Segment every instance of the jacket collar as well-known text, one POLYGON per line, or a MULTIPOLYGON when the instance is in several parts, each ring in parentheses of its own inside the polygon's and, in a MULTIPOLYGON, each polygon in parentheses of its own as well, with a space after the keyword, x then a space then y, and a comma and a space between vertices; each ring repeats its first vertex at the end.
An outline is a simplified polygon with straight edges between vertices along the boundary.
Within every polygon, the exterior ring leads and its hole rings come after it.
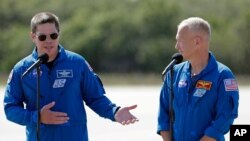
MULTIPOLYGON (((217 62, 215 57, 212 52, 209 52, 209 60, 207 66, 206 65, 205 69, 202 70, 199 75, 204 74, 205 74, 211 71, 215 68, 217 67, 217 62)), ((190 62, 186 61, 186 63, 185 63, 183 71, 185 72, 189 72, 190 74, 191 70, 191 66, 190 62)))

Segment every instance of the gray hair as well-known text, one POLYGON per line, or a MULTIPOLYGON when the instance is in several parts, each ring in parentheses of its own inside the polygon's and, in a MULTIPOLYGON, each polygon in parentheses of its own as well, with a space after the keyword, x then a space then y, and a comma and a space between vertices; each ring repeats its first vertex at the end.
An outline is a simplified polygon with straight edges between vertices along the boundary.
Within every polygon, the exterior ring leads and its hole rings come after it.
POLYGON ((184 27, 188 27, 188 29, 190 29, 192 31, 197 32, 201 32, 205 33, 208 37, 209 41, 210 40, 211 34, 211 28, 209 23, 205 20, 199 17, 191 17, 189 18, 188 18, 182 21, 178 26, 178 30, 184 27))

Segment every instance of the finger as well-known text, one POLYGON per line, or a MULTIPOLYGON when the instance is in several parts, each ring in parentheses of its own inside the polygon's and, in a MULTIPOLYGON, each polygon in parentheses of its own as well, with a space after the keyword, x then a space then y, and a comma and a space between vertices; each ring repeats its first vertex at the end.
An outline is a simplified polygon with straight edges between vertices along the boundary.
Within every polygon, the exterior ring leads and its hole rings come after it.
POLYGON ((127 125, 131 123, 131 120, 128 120, 124 123, 127 125))
POLYGON ((54 120, 54 121, 59 122, 68 122, 69 118, 70 117, 56 117, 54 120))
POLYGON ((53 117, 51 123, 54 124, 63 124, 68 122, 69 121, 69 117, 53 117))
POLYGON ((126 121, 122 121, 121 124, 124 125, 126 124, 126 121))
POLYGON ((132 120, 139 121, 139 119, 137 117, 133 116, 132 120))
POLYGON ((48 104, 43 107, 44 109, 48 109, 52 108, 55 104, 54 100, 53 102, 52 102, 48 104))
POLYGON ((135 118, 132 118, 126 122, 127 125, 130 124, 134 123, 136 120, 135 118))
POLYGON ((49 124, 64 124, 68 122, 68 119, 67 121, 63 120, 55 120, 51 123, 49 124))
POLYGON ((50 112, 54 115, 52 116, 61 117, 68 117, 67 113, 61 112, 52 112, 54 111, 50 112))
POLYGON ((131 123, 133 121, 129 119, 128 120, 124 120, 120 123, 123 125, 127 125, 131 123))
POLYGON ((127 107, 129 110, 135 109, 137 106, 138 105, 134 105, 127 107))
POLYGON ((134 119, 132 120, 131 121, 132 124, 136 122, 136 120, 134 119))
POLYGON ((134 118, 133 120, 132 118, 132 123, 134 123, 140 121, 136 118, 134 118))
POLYGON ((140 121, 135 117, 134 117, 130 118, 130 119, 126 121, 126 124, 132 124, 138 121, 140 121))

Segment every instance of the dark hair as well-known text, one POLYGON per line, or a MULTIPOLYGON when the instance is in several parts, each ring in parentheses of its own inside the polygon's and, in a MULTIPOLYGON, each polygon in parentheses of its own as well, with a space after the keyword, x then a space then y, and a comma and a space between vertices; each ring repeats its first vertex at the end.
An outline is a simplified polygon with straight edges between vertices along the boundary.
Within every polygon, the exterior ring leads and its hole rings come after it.
POLYGON ((34 34, 36 32, 37 28, 38 25, 48 23, 54 23, 56 28, 58 32, 60 32, 60 28, 59 19, 55 14, 48 12, 40 12, 42 13, 37 13, 36 16, 35 14, 31 20, 31 25, 30 23, 31 29, 31 30, 34 34))

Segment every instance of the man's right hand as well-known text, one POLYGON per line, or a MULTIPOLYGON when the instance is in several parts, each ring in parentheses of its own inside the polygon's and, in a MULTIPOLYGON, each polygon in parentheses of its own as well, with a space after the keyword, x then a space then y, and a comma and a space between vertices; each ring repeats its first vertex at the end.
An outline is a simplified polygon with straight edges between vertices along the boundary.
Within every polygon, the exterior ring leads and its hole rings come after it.
POLYGON ((67 115, 67 113, 59 112, 52 111, 50 110, 55 104, 54 100, 53 102, 50 103, 44 106, 43 107, 40 112, 41 119, 40 117, 41 123, 46 124, 63 124, 68 122, 69 118, 67 115))

